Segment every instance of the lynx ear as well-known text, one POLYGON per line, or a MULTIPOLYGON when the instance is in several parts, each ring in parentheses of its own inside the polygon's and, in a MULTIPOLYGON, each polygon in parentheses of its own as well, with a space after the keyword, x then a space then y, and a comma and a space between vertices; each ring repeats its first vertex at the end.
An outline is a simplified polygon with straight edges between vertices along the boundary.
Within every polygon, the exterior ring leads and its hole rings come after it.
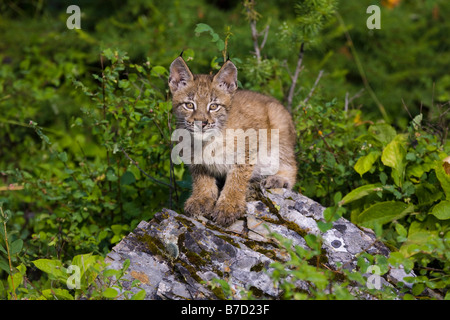
POLYGON ((183 87, 187 86, 188 82, 193 80, 194 78, 192 74, 187 65, 181 56, 180 56, 174 60, 170 66, 169 85, 172 94, 183 87))
POLYGON ((214 77, 213 82, 215 82, 218 86, 220 88, 225 91, 229 93, 233 93, 237 88, 237 69, 235 65, 229 60, 224 63, 224 64, 217 74, 214 77))

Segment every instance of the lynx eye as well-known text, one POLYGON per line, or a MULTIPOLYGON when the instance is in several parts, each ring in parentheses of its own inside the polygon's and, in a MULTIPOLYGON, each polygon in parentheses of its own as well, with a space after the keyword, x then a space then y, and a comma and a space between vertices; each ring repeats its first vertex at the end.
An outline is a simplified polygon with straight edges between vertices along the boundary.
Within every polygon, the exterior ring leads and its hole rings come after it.
POLYGON ((189 110, 190 111, 194 110, 194 104, 191 102, 187 102, 189 103, 186 103, 183 105, 185 109, 189 110))
POLYGON ((209 105, 209 111, 218 111, 220 109, 220 105, 218 104, 213 103, 209 105))

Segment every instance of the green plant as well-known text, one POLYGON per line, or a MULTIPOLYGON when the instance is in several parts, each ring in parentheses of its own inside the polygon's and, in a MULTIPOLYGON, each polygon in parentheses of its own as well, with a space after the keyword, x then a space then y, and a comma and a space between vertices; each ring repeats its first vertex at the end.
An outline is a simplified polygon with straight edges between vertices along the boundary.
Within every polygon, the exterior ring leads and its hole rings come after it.
MULTIPOLYGON (((309 234, 304 237, 307 247, 293 246, 292 241, 276 233, 271 233, 271 237, 277 242, 279 247, 289 258, 285 261, 277 261, 271 264, 266 271, 271 278, 275 287, 281 290, 280 298, 287 300, 345 300, 366 299, 369 295, 381 299, 394 299, 398 294, 391 287, 385 286, 381 288, 371 288, 368 284, 370 273, 370 268, 377 267, 379 271, 379 277, 389 271, 388 259, 381 255, 373 255, 363 252, 358 256, 357 267, 351 271, 339 264, 335 270, 328 266, 322 251, 322 239, 318 236, 309 234)), ((217 281, 226 296, 230 295, 229 285, 225 280, 217 281)), ((256 299, 251 289, 243 289, 240 295, 247 299, 256 299)))
POLYGON ((14 259, 16 254, 22 249, 23 245, 23 240, 19 239, 11 243, 11 247, 8 240, 7 223, 11 215, 11 211, 7 210, 3 211, 3 203, 0 202, 0 221, 3 225, 3 228, 1 228, 0 235, 4 240, 5 248, 0 242, 0 251, 7 256, 7 263, 0 255, 0 268, 4 270, 9 273, 8 281, 8 285, 10 289, 10 296, 17 300, 16 290, 17 286, 21 283, 17 278, 13 271, 12 259, 14 259))
POLYGON ((302 108, 294 109, 294 119, 299 137, 298 150, 299 167, 298 184, 300 191, 307 196, 316 199, 326 207, 332 206, 334 194, 338 192, 346 195, 353 187, 352 182, 358 181, 358 174, 353 170, 354 158, 358 153, 358 145, 354 142, 358 136, 364 133, 365 124, 362 120, 360 110, 345 110, 337 100, 329 102, 319 102, 311 103, 302 108))
MULTIPOLYGON (((73 80, 77 87, 93 100, 93 106, 83 106, 83 115, 73 119, 73 130, 83 129, 90 134, 93 144, 86 145, 77 140, 78 151, 73 153, 51 137, 51 133, 40 126, 34 121, 29 121, 28 125, 42 143, 41 152, 46 160, 41 166, 52 173, 46 175, 32 170, 1 170, 2 175, 11 185, 20 186, 21 193, 14 193, 29 205, 27 210, 37 210, 38 219, 31 220, 30 227, 32 231, 31 238, 24 257, 24 267, 28 267, 33 258, 54 257, 65 260, 85 252, 104 254, 140 221, 151 218, 155 211, 164 206, 177 207, 185 195, 182 191, 187 185, 183 166, 174 167, 171 162, 170 151, 171 119, 164 89, 160 90, 158 86, 167 81, 167 70, 160 66, 151 66, 148 62, 138 65, 129 63, 126 55, 109 49, 104 51, 100 62, 105 64, 102 75, 93 75, 98 82, 98 88, 93 90, 79 81, 73 80)), ((19 210, 11 218, 13 228, 24 213, 19 210)), ((20 237, 11 244, 15 255, 22 241, 20 237)))
POLYGON ((422 126, 422 115, 418 115, 412 121, 407 134, 399 134, 388 124, 375 124, 369 127, 368 132, 356 139, 361 143, 364 155, 359 158, 353 167, 365 183, 348 193, 339 203, 350 210, 351 220, 357 224, 375 229, 378 235, 399 250, 392 257, 392 262, 405 264, 406 258, 410 259, 409 270, 415 264, 415 271, 422 276, 408 279, 414 283, 413 293, 419 297, 425 287, 438 290, 445 296, 450 284, 449 254, 450 216, 450 175, 445 171, 443 159, 447 157, 450 150, 448 141, 444 146, 436 135, 428 133, 422 126))
MULTIPOLYGON (((130 290, 125 290, 123 284, 126 280, 123 278, 129 266, 130 261, 126 260, 121 269, 117 270, 113 269, 108 269, 102 257, 90 254, 76 255, 66 268, 60 260, 54 259, 40 259, 32 261, 35 267, 40 270, 48 276, 48 281, 39 288, 34 287, 28 288, 24 286, 18 287, 19 294, 19 298, 53 300, 97 299, 117 299, 121 298, 135 300, 142 300, 145 296, 145 291, 141 290, 136 293, 130 290)), ((26 278, 26 269, 22 264, 19 269, 18 276, 19 284, 23 284, 26 278)), ((140 281, 135 279, 131 284, 131 288, 138 288, 140 281)))

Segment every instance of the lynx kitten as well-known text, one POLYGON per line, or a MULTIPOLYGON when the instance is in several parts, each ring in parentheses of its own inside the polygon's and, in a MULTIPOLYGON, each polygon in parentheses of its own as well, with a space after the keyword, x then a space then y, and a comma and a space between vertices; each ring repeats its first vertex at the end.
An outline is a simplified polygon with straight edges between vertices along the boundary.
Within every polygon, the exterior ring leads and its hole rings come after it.
POLYGON ((192 137, 192 150, 195 143, 200 139, 200 147, 205 151, 210 143, 215 143, 217 147, 221 147, 213 150, 225 150, 227 154, 222 163, 195 160, 189 165, 193 182, 193 191, 184 208, 186 214, 208 216, 221 225, 228 226, 246 212, 246 195, 250 181, 260 181, 265 188, 292 188, 296 178, 296 162, 294 152, 296 134, 291 115, 276 99, 254 92, 237 89, 237 68, 230 60, 226 61, 216 75, 193 75, 181 56, 172 62, 170 69, 169 86, 172 94, 173 111, 177 119, 177 129, 187 129, 192 137), (237 161, 231 163, 225 161, 231 151, 233 158, 238 156, 237 146, 229 141, 236 143, 240 138, 245 142, 245 163, 237 161), (270 164, 265 163, 255 155, 255 151, 263 151, 269 154, 270 164), (271 175, 266 176, 263 172, 270 172, 266 165, 276 169, 271 175), (228 137, 225 142, 219 139, 211 139, 207 137, 218 136, 228 137), (220 181, 225 182, 220 190, 220 181), (262 134, 269 134, 264 140, 262 134), (233 134, 229 140, 229 131, 233 134), (250 136, 255 136, 258 143, 250 136), (260 150, 265 147, 269 150, 260 150))

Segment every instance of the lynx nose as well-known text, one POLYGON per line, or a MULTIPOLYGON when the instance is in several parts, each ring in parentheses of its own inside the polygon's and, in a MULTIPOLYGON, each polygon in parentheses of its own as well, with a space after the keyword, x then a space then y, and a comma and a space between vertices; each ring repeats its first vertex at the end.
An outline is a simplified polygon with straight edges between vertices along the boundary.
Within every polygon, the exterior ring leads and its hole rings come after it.
POLYGON ((203 121, 197 120, 194 121, 194 126, 200 129, 204 129, 208 124, 208 121, 206 120, 201 120, 203 121))

